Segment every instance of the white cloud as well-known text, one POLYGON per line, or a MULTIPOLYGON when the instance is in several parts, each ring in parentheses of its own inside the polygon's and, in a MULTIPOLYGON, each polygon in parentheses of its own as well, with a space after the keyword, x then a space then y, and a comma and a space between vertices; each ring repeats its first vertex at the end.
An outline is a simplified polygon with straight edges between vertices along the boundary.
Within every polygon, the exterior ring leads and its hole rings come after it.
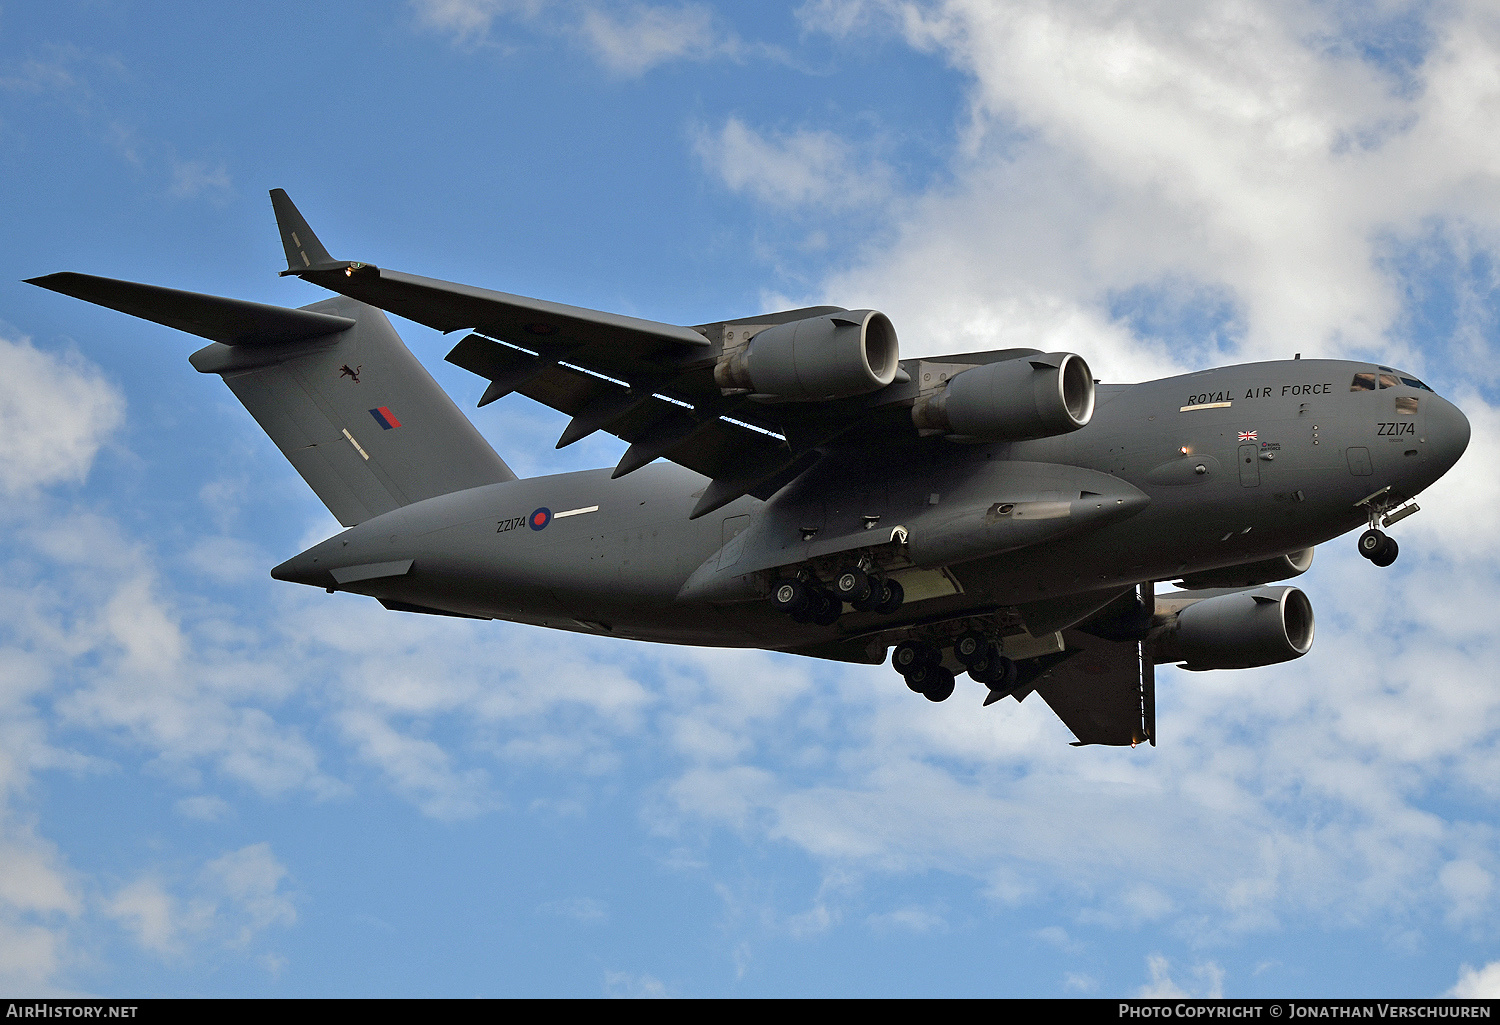
MULTIPOLYGON (((192 956, 192 949, 208 941, 232 948, 245 948, 273 926, 288 927, 296 923, 296 908, 282 886, 288 871, 273 855, 268 843, 258 843, 230 852, 205 864, 195 879, 182 885, 186 895, 174 894, 169 884, 156 876, 144 876, 124 886, 102 902, 103 915, 120 923, 146 949, 164 958, 179 959, 192 956)), ((275 955, 270 955, 274 972, 275 955)))
POLYGON ((1400 312, 1399 286, 1384 263, 1390 247, 1423 244, 1434 218, 1447 219, 1492 251, 1500 230, 1500 161, 1490 133, 1473 129, 1492 120, 1500 89, 1492 72, 1500 46, 1500 25, 1484 5, 1453 5, 1429 12, 1434 44, 1409 90, 1391 71, 1323 41, 1338 37, 1335 8, 1292 2, 1258 6, 1149 0, 1124 5, 1030 0, 1000 5, 971 0, 924 3, 829 2, 804 7, 804 25, 841 35, 887 26, 969 77, 970 124, 955 186, 923 198, 897 215, 900 239, 824 285, 828 295, 897 312, 904 338, 1015 343, 1028 335, 1044 346, 1068 339, 1120 380, 1209 365, 1230 354, 1257 358, 1339 353, 1366 346, 1394 358, 1413 355, 1405 342, 1388 335, 1400 312), (1185 346, 1180 339, 1129 338, 1111 326, 1111 303, 1123 296, 1173 309, 1185 299, 1227 305, 1231 334, 1185 346))
POLYGON ((455 45, 469 49, 492 43, 491 34, 497 22, 508 19, 535 29, 572 37, 608 71, 626 77, 639 76, 659 65, 679 60, 702 61, 724 56, 739 60, 748 51, 768 53, 765 47, 747 47, 731 32, 720 32, 712 8, 700 3, 660 4, 595 2, 586 0, 410 0, 420 27, 451 37, 455 45))
POLYGON ((822 209, 841 210, 881 201, 890 195, 890 173, 884 165, 857 152, 853 146, 832 132, 803 130, 766 137, 734 116, 717 132, 699 131, 695 144, 696 151, 707 167, 720 176, 729 188, 775 206, 789 208, 814 205, 822 209))
POLYGON ((496 17, 511 13, 535 16, 545 4, 545 0, 410 0, 420 26, 431 30, 452 36, 456 44, 469 45, 485 40, 496 17))
POLYGON ((160 955, 172 955, 181 952, 180 935, 183 931, 196 931, 204 927, 212 917, 213 908, 201 901, 185 912, 179 908, 179 902, 167 891, 158 879, 142 878, 122 888, 104 902, 103 911, 107 916, 120 922, 135 938, 140 945, 160 955))
POLYGON ((208 160, 180 160, 174 154, 169 160, 171 182, 170 191, 174 197, 186 199, 206 198, 216 203, 221 203, 231 197, 234 190, 226 165, 223 161, 211 164, 208 160))
POLYGON ((615 998, 660 999, 669 997, 673 995, 662 981, 648 974, 639 974, 621 971, 607 971, 604 976, 604 991, 606 996, 615 998))
POLYGON ((54 484, 83 482, 100 448, 123 421, 124 398, 102 375, 98 368, 74 352, 51 352, 35 348, 28 339, 9 340, 0 336, 0 490, 14 497, 33 493, 38 488, 54 484))
POLYGON ((236 924, 234 943, 240 946, 247 944, 258 934, 273 926, 292 926, 297 920, 296 909, 289 895, 281 889, 289 871, 272 853, 269 843, 261 842, 226 854, 205 865, 204 875, 217 889, 222 890, 236 910, 240 919, 236 924))
MULTIPOLYGON (((5 869, 0 875, 0 985, 14 991, 41 992, 54 990, 61 972, 76 958, 70 931, 85 908, 79 881, 67 868, 54 846, 37 837, 29 825, 17 822, 4 793, 19 780, 0 778, 0 863, 5 869)), ((24 756, 32 752, 24 750, 10 752, 24 756)))
POLYGON ((1444 996, 1460 999, 1500 999, 1500 961, 1493 961, 1477 970, 1466 964, 1461 968, 1458 980, 1452 988, 1446 992, 1444 996))
POLYGON ((883 932, 897 930, 920 934, 926 934, 948 931, 947 923, 943 916, 926 908, 914 905, 900 908, 890 912, 868 916, 866 921, 872 928, 883 932))
POLYGON ((617 14, 600 7, 590 7, 583 14, 579 31, 604 66, 611 71, 628 76, 640 75, 654 66, 677 59, 708 60, 724 50, 715 30, 712 10, 698 3, 672 7, 632 4, 617 14))
POLYGON ((568 899, 546 902, 540 905, 537 910, 542 914, 553 915, 570 919, 585 924, 602 923, 608 919, 608 907, 602 902, 592 898, 576 897, 568 899))
POLYGON ((221 798, 211 795, 198 795, 178 800, 174 805, 174 809, 185 818, 206 822, 220 821, 232 814, 232 807, 221 798))
POLYGON ((1223 999, 1224 972, 1215 962, 1198 963, 1191 971, 1197 981, 1196 992, 1192 992, 1176 983, 1171 976, 1171 962, 1158 952, 1147 957, 1147 967, 1150 979, 1138 992, 1138 996, 1148 999, 1165 999, 1191 997, 1223 999))

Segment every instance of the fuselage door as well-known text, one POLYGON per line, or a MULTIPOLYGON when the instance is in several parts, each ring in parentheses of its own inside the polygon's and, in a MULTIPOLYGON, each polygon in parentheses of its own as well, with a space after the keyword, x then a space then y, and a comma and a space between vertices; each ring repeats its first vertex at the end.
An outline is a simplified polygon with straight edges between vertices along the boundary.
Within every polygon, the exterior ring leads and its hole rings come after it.
POLYGON ((1239 445, 1239 473, 1242 486, 1247 487, 1257 487, 1260 482, 1258 464, 1258 450, 1256 444, 1239 445))
POLYGON ((741 555, 744 547, 744 540, 735 541, 748 527, 751 519, 748 515, 738 515, 724 518, 722 528, 722 545, 718 565, 721 570, 736 564, 741 555))

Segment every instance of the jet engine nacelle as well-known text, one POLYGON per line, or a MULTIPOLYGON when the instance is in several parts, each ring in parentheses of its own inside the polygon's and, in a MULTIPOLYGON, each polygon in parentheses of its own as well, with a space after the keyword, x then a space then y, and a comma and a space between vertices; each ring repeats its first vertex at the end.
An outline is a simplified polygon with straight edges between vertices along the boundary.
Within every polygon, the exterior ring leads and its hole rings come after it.
POLYGON ((1179 586, 1190 589, 1251 587, 1286 579, 1302 574, 1311 566, 1314 554, 1313 547, 1268 559, 1186 575, 1179 581, 1179 586))
POLYGON ((1179 609, 1164 631, 1152 638, 1152 659, 1155 664, 1185 662, 1185 670, 1242 669, 1276 664, 1300 657, 1310 651, 1314 636, 1314 617, 1310 601, 1298 587, 1285 586, 1260 588, 1200 598, 1179 593, 1158 596, 1158 606, 1179 609))
POLYGON ((1095 386, 1089 367, 1081 357, 1070 353, 1048 353, 977 366, 954 375, 939 392, 919 399, 911 411, 914 424, 921 430, 981 440, 1006 441, 1054 436, 1080 429, 1090 421, 1095 403, 1095 386))
POLYGON ((856 396, 872 392, 891 384, 900 366, 896 330, 885 315, 870 309, 842 312, 780 324, 757 332, 745 346, 723 357, 715 368, 715 381, 725 393, 748 392, 768 400, 810 400, 856 396))

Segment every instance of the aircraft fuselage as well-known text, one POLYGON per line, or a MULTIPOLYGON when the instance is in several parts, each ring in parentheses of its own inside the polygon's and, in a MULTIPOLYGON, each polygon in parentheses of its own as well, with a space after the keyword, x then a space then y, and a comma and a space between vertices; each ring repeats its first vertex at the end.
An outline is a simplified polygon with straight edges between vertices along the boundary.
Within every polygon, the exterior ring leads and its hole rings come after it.
POLYGON ((1239 365, 1134 385, 1100 385, 1094 418, 1074 433, 1026 442, 967 444, 912 438, 905 450, 872 452, 853 438, 834 442, 821 464, 766 502, 746 496, 696 521, 688 517, 708 480, 682 467, 661 462, 612 481, 607 468, 493 484, 418 502, 365 521, 276 568, 276 577, 371 595, 402 606, 660 642, 719 646, 804 647, 851 636, 898 633, 903 626, 1236 565, 1311 547, 1366 523, 1368 495, 1414 496, 1454 465, 1469 440, 1469 424, 1455 407, 1407 375, 1352 361, 1298 360, 1239 365), (763 599, 770 580, 861 534, 887 545, 897 527, 907 535, 901 548, 911 581, 947 580, 927 593, 917 586, 896 615, 848 611, 832 627, 791 621, 763 599), (1034 524, 1001 523, 1022 470, 1050 511, 1034 524), (734 540, 743 533, 760 553, 775 551, 776 567, 737 566, 734 540), (1042 531, 1022 544, 982 540, 990 530, 1042 531), (924 550, 940 561, 923 565, 924 550))

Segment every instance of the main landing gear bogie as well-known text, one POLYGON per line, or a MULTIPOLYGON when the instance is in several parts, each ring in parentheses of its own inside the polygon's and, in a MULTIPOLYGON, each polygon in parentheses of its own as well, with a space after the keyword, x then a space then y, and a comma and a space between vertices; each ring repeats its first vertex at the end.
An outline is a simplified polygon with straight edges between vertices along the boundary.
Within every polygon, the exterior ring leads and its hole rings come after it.
POLYGON ((1399 553, 1399 547, 1396 540, 1377 528, 1373 527, 1362 533, 1357 543, 1359 553, 1378 567, 1387 567, 1395 561, 1399 553))
MULTIPOLYGON (((907 640, 897 645, 891 654, 892 664, 905 680, 908 688, 935 702, 944 700, 953 694, 955 686, 955 673, 943 665, 943 648, 926 640, 907 640)), ((952 645, 954 658, 962 664, 970 677, 992 691, 999 690, 1003 695, 1014 689, 1018 672, 1015 662, 1003 654, 998 644, 976 630, 959 635, 952 645)))
POLYGON ((829 626, 838 620, 846 603, 857 611, 889 615, 898 610, 904 602, 904 589, 898 581, 873 574, 856 564, 842 568, 834 579, 832 588, 825 587, 809 570, 778 581, 772 591, 772 605, 798 622, 829 626))

